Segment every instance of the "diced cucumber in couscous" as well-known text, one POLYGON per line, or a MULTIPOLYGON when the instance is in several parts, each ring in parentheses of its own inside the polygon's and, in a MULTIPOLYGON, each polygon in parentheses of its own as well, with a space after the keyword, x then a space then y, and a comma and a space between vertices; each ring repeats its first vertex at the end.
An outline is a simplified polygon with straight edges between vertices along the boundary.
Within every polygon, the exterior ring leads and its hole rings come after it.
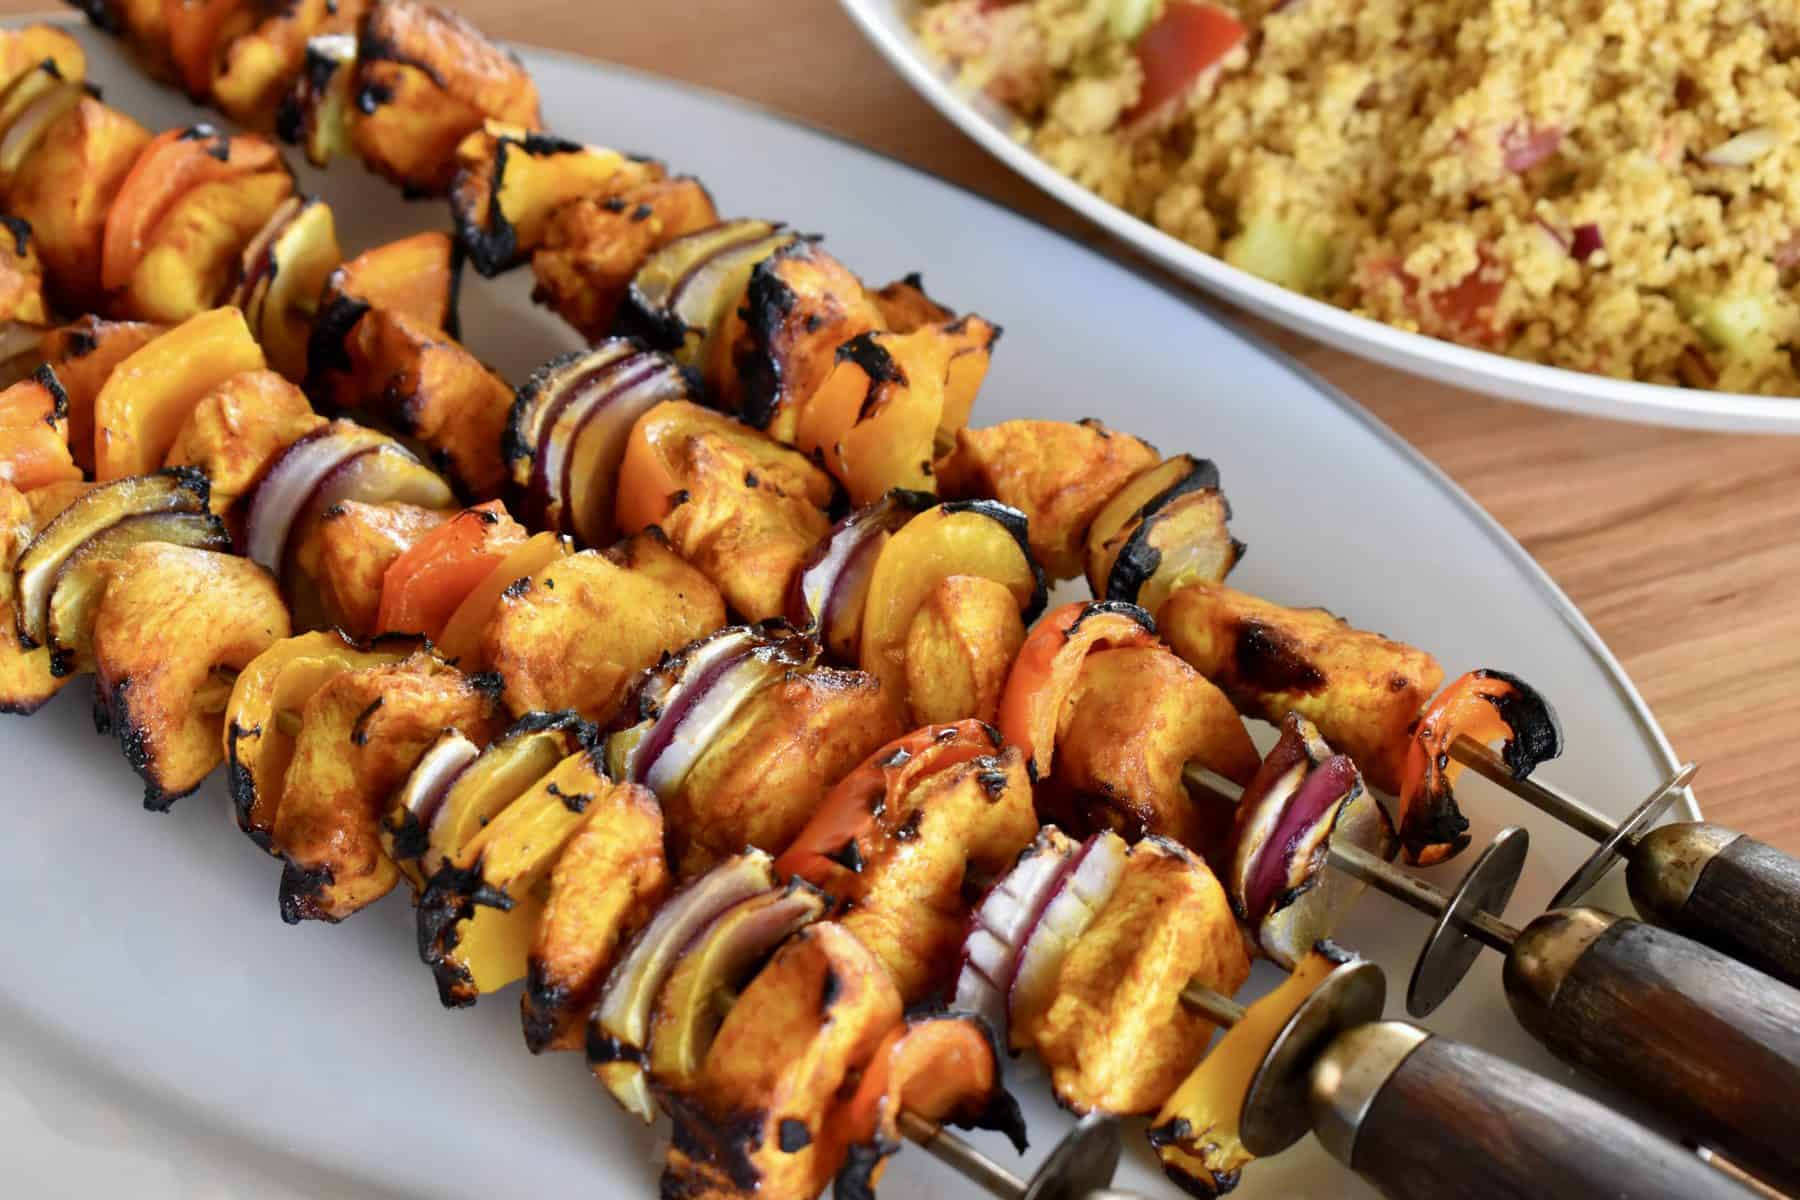
POLYGON ((1240 232, 1226 242, 1222 256, 1233 265, 1292 290, 1310 292, 1318 290, 1332 277, 1334 262, 1333 246, 1329 238, 1320 233, 1302 230, 1278 218, 1258 214, 1250 218, 1240 232))
POLYGON ((1108 30, 1112 37, 1122 42, 1133 42, 1150 23, 1158 10, 1159 0, 1103 0, 1107 10, 1108 30))
POLYGON ((1739 354, 1748 353, 1757 334, 1767 326, 1770 317, 1765 302, 1759 297, 1743 295, 1685 297, 1680 306, 1685 317, 1709 342, 1720 349, 1739 354))

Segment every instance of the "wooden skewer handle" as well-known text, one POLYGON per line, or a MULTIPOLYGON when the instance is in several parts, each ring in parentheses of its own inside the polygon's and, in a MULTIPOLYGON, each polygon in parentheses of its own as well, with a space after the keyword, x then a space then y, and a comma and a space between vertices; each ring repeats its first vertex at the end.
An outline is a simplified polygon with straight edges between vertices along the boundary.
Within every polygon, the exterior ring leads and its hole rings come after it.
POLYGON ((1663 826, 1644 836, 1633 856, 1626 876, 1634 903, 1647 919, 1712 947, 1791 986, 1800 988, 1800 860, 1755 839, 1705 823, 1663 826))
POLYGON ((1522 1024, 1558 1056, 1604 1079, 1669 1116, 1684 1136, 1709 1143, 1788 1191, 1800 1189, 1800 992, 1716 951, 1665 929, 1580 907, 1546 913, 1523 930, 1504 968, 1508 999, 1522 1024))
POLYGON ((1386 1022, 1351 1030, 1325 1051, 1315 1072, 1314 1107, 1326 1145, 1392 1200, 1588 1200, 1602 1196, 1633 1200, 1678 1196, 1693 1200, 1750 1200, 1752 1194, 1689 1152, 1588 1097, 1491 1054, 1399 1022, 1386 1022), (1320 1112, 1320 1084, 1341 1069, 1340 1105, 1356 1112, 1320 1112), (1383 1057, 1391 1061, 1408 1040, 1413 1046, 1380 1078, 1383 1057), (1344 1116, 1354 1120, 1331 1137, 1327 1131, 1344 1116), (1356 1072, 1376 1070, 1358 1086, 1356 1072))

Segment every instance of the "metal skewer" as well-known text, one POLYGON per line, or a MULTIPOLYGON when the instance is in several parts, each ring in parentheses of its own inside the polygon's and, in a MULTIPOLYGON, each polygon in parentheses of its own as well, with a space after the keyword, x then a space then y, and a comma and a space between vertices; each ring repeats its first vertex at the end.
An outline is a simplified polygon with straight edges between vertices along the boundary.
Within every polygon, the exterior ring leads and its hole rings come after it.
POLYGON ((1574 905, 1622 859, 1627 865, 1627 883, 1634 905, 1646 919, 1713 947, 1790 985, 1800 987, 1800 861, 1750 837, 1704 822, 1677 822, 1652 828, 1680 798, 1699 768, 1687 763, 1618 823, 1558 789, 1534 780, 1514 779, 1501 756, 1480 742, 1458 737, 1450 746, 1451 757, 1600 845, 1558 890, 1549 907, 1574 905))
POLYGON ((922 1116, 903 1112, 897 1122, 902 1133, 923 1150, 999 1200, 1085 1200, 1103 1194, 1118 1200, 1148 1200, 1138 1194, 1109 1188, 1123 1151, 1118 1120, 1095 1113, 1083 1118, 1063 1139, 1029 1180, 1021 1179, 980 1152, 968 1142, 922 1116))

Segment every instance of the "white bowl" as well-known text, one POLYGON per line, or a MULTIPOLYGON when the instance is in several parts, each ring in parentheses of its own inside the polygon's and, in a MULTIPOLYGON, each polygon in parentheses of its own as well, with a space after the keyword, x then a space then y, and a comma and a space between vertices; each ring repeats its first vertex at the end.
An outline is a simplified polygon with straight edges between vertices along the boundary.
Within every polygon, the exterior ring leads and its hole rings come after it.
POLYGON ((950 70, 927 56, 910 26, 914 0, 839 0, 846 12, 905 79, 944 115, 1019 174, 1153 260, 1212 293, 1272 321, 1359 356, 1452 385, 1547 408, 1662 425, 1723 431, 1800 433, 1800 399, 1717 392, 1622 380, 1527 362, 1400 330, 1280 287, 1192 247, 1110 203, 1054 169, 1009 135, 1009 119, 1002 108, 955 85, 950 70))

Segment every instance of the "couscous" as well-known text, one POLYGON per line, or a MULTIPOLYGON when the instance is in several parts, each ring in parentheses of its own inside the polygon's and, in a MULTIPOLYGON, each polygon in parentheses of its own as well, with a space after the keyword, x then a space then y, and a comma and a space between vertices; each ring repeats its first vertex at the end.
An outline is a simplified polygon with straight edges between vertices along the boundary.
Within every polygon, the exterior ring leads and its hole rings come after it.
POLYGON ((922 8, 918 21, 925 46, 1019 116, 1018 136, 1053 166, 1118 205, 1207 252, 1273 281, 1393 325, 1547 364, 1639 380, 1736 391, 1800 394, 1800 5, 1783 0, 1246 0, 1228 4, 1182 0, 949 0, 922 8))

